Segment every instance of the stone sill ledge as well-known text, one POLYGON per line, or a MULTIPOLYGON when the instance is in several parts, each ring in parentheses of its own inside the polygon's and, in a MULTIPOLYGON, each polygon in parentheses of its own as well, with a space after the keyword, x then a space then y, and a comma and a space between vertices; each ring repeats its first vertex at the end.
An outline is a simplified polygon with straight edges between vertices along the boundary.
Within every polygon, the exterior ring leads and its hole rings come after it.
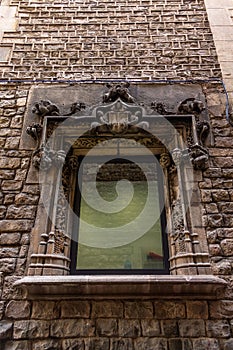
POLYGON ((125 298, 129 299, 146 298, 165 298, 180 299, 184 298, 207 299, 211 299, 216 298, 217 291, 225 287, 227 282, 219 277, 211 275, 180 275, 157 275, 159 276, 145 275, 138 276, 132 275, 87 275, 83 276, 27 276, 15 282, 15 286, 23 289, 26 293, 27 299, 55 299, 66 298, 70 299, 85 298, 109 298, 125 298))

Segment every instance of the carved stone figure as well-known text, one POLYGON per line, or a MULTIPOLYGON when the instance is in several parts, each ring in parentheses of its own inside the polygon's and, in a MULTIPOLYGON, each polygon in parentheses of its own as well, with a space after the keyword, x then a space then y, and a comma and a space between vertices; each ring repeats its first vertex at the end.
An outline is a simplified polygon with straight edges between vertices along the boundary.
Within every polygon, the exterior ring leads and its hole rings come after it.
POLYGON ((33 113, 38 115, 42 118, 45 116, 49 115, 54 116, 58 116, 60 113, 59 108, 49 100, 41 100, 40 102, 36 102, 32 109, 32 111, 33 113))
POLYGON ((123 83, 111 84, 107 84, 107 86, 109 89, 109 91, 103 95, 103 102, 106 103, 110 102, 114 102, 119 98, 124 102, 130 103, 134 103, 135 101, 135 100, 130 94, 128 89, 130 85, 127 81, 123 83))
POLYGON ((171 163, 171 159, 170 158, 169 153, 163 153, 160 155, 160 159, 159 161, 162 168, 167 168, 169 167, 171 163))
POLYGON ((209 159, 208 151, 203 147, 201 145, 195 144, 190 149, 190 153, 191 159, 195 169, 200 170, 205 170, 208 166, 208 157, 209 159))
POLYGON ((166 110, 166 108, 164 104, 163 103, 159 103, 153 102, 151 104, 151 108, 155 111, 161 115, 172 115, 173 113, 166 110))
POLYGON ((81 102, 76 102, 72 104, 70 108, 70 112, 67 114, 64 115, 69 116, 76 114, 74 113, 76 113, 86 109, 86 107, 85 103, 81 102))
POLYGON ((33 124, 28 126, 26 129, 27 134, 31 136, 35 141, 38 141, 40 138, 42 131, 42 126, 40 124, 36 123, 33 124))
POLYGON ((210 126, 208 122, 206 121, 198 121, 196 125, 198 138, 201 145, 203 146, 204 143, 210 131, 210 126))
POLYGON ((179 104, 178 109, 178 113, 183 114, 200 114, 205 108, 203 102, 194 98, 187 98, 179 104))

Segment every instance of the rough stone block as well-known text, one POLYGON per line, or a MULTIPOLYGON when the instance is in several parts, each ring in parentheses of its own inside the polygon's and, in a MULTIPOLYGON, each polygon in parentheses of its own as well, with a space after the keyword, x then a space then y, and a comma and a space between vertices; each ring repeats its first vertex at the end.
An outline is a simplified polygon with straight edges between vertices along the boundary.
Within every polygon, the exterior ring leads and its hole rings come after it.
POLYGON ((160 322, 162 323, 161 324, 162 334, 167 337, 177 337, 179 334, 177 321, 173 320, 164 320, 160 322))
POLYGON ((17 191, 21 189, 22 187, 22 181, 10 180, 3 180, 2 183, 2 190, 5 191, 17 191))
POLYGON ((7 304, 6 311, 5 313, 6 317, 16 319, 26 318, 30 316, 30 302, 26 301, 20 301, 12 300, 7 304))
POLYGON ((63 301, 60 303, 61 311, 61 317, 75 317, 88 318, 90 315, 90 303, 86 301, 63 301))
POLYGON ((16 232, 12 233, 2 233, 0 236, 0 244, 3 245, 10 245, 17 244, 19 243, 21 238, 21 234, 16 232))
POLYGON ((206 301, 189 301, 186 303, 187 311, 187 317, 190 319, 208 319, 208 305, 206 301))
POLYGON ((133 350, 133 344, 132 339, 128 339, 124 338, 126 339, 111 339, 110 350, 133 350))
POLYGON ((194 339, 193 342, 193 347, 194 349, 203 350, 211 349, 212 350, 220 350, 219 345, 217 339, 213 339, 209 338, 210 339, 203 338, 205 339, 194 339))
POLYGON ((31 317, 34 319, 54 319, 59 318, 60 312, 60 305, 52 301, 33 301, 32 308, 32 313, 31 317))
POLYGON ((19 247, 3 247, 5 248, 0 248, 0 258, 11 258, 18 257, 19 251, 19 247))
POLYGON ((21 160, 20 159, 20 158, 1 157, 0 160, 0 168, 5 169, 15 169, 20 167, 21 160))
POLYGON ((14 332, 13 334, 15 339, 21 339, 19 338, 25 339, 46 338, 50 337, 49 336, 49 323, 45 321, 39 321, 29 320, 31 321, 25 320, 26 321, 19 320, 21 321, 15 321, 14 326, 14 332))
POLYGON ((167 350, 167 342, 165 339, 159 338, 137 338, 134 342, 134 349, 136 350, 140 350, 144 349, 149 350, 167 350))
POLYGON ((179 320, 179 325, 180 335, 183 337, 201 337, 205 336, 205 324, 203 320, 179 320))
MULTIPOLYGON (((84 340, 82 339, 66 339, 62 341, 62 350, 84 350, 84 345, 85 347, 84 340)), ((40 350, 39 347, 38 350, 40 350)))
POLYGON ((123 319, 122 319, 118 321, 120 323, 118 324, 119 330, 119 336, 122 337, 135 338, 139 336, 141 336, 141 332, 139 320, 123 319))
POLYGON ((33 222, 29 220, 4 220, 0 221, 0 232, 15 232, 30 231, 33 225, 33 222))
POLYGON ((10 339, 12 335, 13 325, 13 323, 8 321, 0 321, 0 339, 10 339))
POLYGON ((13 205, 11 205, 8 207, 6 219, 19 219, 26 218, 24 219, 34 218, 35 216, 36 210, 36 206, 26 205, 17 206, 13 205))
POLYGON ((112 319, 108 318, 106 319, 97 319, 96 322, 96 329, 97 335, 102 336, 118 336, 118 330, 117 321, 116 319, 112 319))
POLYGON ((92 317, 123 317, 123 306, 122 302, 118 301, 93 301, 92 304, 92 317))
POLYGON ((136 302, 125 302, 125 317, 128 318, 152 318, 153 316, 153 306, 151 302, 146 302, 148 301, 142 302, 138 301, 136 302))
POLYGON ((169 350, 182 350, 182 343, 181 339, 169 339, 169 350))
POLYGON ((31 350, 31 342, 27 340, 19 341, 16 340, 12 341, 7 341, 5 344, 4 350, 31 350))
POLYGON ((229 239, 225 239, 221 241, 220 245, 224 256, 232 256, 233 250, 233 239, 231 239, 227 238, 229 239))
POLYGON ((11 273, 15 270, 16 262, 16 258, 1 258, 0 261, 0 271, 7 274, 11 273))
POLYGON ((144 319, 146 320, 141 320, 142 334, 144 336, 152 337, 159 336, 160 334, 160 326, 158 321, 154 319, 144 319))
POLYGON ((226 340, 224 343, 224 347, 223 350, 232 350, 233 348, 233 339, 228 339, 230 340, 226 340))
MULTIPOLYGON (((32 343, 32 349, 35 350, 61 350, 61 348, 60 341, 56 340, 40 340, 32 343)), ((80 348, 71 348, 70 346, 69 350, 83 350, 80 348)))
POLYGON ((51 336, 54 337, 58 338, 67 337, 89 337, 94 336, 95 332, 95 325, 94 321, 85 319, 66 319, 62 320, 56 320, 52 322, 51 327, 51 336))
POLYGON ((88 338, 90 339, 85 339, 85 349, 92 350, 109 350, 109 339, 107 338, 88 338))
POLYGON ((220 301, 210 301, 210 317, 216 319, 225 318, 230 319, 228 318, 232 318, 233 310, 233 301, 229 300, 222 300, 220 301))
POLYGON ((207 335, 208 337, 217 338, 225 338, 230 337, 231 331, 230 326, 228 321, 224 320, 210 320, 208 321, 207 322, 207 335))
POLYGON ((186 314, 185 305, 183 302, 177 301, 172 302, 168 301, 161 302, 159 301, 154 303, 155 307, 155 314, 156 318, 161 319, 173 319, 177 318, 177 319, 181 318, 185 318, 186 314))

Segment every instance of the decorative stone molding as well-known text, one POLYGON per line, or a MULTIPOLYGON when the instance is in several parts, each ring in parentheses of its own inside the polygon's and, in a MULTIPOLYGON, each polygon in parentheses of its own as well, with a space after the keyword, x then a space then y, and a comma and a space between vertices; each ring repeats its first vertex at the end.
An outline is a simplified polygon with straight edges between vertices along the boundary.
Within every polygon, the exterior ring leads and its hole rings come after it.
POLYGON ((52 294, 53 299, 60 299, 61 297, 67 299, 94 298, 102 298, 106 299, 110 298, 145 299, 152 298, 167 299, 165 298, 180 299, 216 299, 217 292, 222 289, 227 285, 226 281, 216 276, 209 275, 195 276, 159 276, 147 275, 139 276, 131 275, 127 276, 121 275, 103 275, 101 276, 39 276, 25 277, 15 283, 15 286, 22 288, 25 292, 28 299, 49 299, 52 294))
MULTIPOLYGON (((192 213, 187 207, 189 172, 195 169, 205 169, 207 165, 208 154, 204 147, 198 143, 199 139, 204 143, 204 137, 207 133, 206 122, 197 130, 202 130, 197 135, 196 116, 187 114, 162 116, 155 114, 146 114, 146 109, 135 103, 128 89, 129 85, 120 84, 112 87, 104 97, 105 104, 94 105, 91 109, 86 110, 82 104, 74 104, 69 115, 58 115, 60 109, 49 101, 41 101, 34 110, 43 123, 43 130, 38 147, 35 151, 33 162, 45 178, 45 184, 42 188, 42 198, 54 198, 53 204, 48 205, 48 214, 39 210, 33 235, 41 235, 40 241, 33 245, 33 252, 29 269, 29 275, 69 275, 70 248, 72 233, 72 216, 68 211, 73 207, 74 195, 74 186, 79 164, 78 157, 86 155, 89 150, 98 145, 99 149, 111 140, 111 149, 116 149, 119 154, 129 151, 138 155, 140 151, 140 145, 144 145, 153 153, 159 157, 164 176, 165 208, 167 220, 167 227, 170 250, 170 268, 172 274, 189 274, 210 273, 207 245, 204 250, 200 248, 200 232, 196 232, 195 227, 199 225, 192 213), (59 126, 62 122, 62 132, 59 134, 59 126), (75 115, 76 111, 83 114, 75 115), (56 115, 46 115, 52 112, 56 115), (172 127, 167 130, 168 124, 172 127)), ((205 108, 194 99, 186 99, 182 106, 193 106, 197 112, 205 108)), ((30 136, 38 139, 40 135, 36 126, 28 128, 30 136)), ((206 240, 204 233, 201 231, 202 239, 206 240)))

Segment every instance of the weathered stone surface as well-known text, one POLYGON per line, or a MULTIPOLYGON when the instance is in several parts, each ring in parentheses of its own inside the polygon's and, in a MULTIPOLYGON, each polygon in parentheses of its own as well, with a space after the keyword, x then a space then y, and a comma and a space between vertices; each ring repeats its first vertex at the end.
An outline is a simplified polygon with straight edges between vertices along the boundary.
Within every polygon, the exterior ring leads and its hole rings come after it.
POLYGON ((59 318, 60 312, 60 305, 52 301, 33 301, 32 308, 32 316, 30 316, 34 319, 54 319, 59 318))
POLYGON ((94 336, 95 332, 95 325, 94 321, 90 320, 82 319, 66 319, 62 320, 56 320, 52 322, 51 327, 51 336, 56 338, 69 337, 89 337, 94 336))
POLYGON ((162 334, 166 337, 177 337, 178 335, 179 334, 177 321, 173 320, 164 320, 161 322, 162 334))
POLYGON ((124 319, 117 321, 120 323, 118 324, 119 330, 119 336, 122 337, 135 338, 142 335, 141 334, 140 324, 139 320, 135 320, 124 319))
POLYGON ((8 137, 6 140, 5 144, 5 148, 8 149, 17 149, 19 145, 20 139, 20 137, 8 137))
POLYGON ((222 254, 222 250, 219 244, 210 244, 209 247, 209 251, 210 255, 215 256, 223 255, 222 254))
POLYGON ((12 205, 11 205, 8 207, 6 219, 11 219, 15 218, 16 219, 20 219, 24 218, 26 219, 33 218, 35 217, 36 207, 37 206, 25 205, 18 206, 12 205))
POLYGON ((205 336, 205 324, 203 320, 179 320, 179 325, 180 335, 183 337, 200 337, 205 336))
POLYGON ((153 306, 151 302, 146 302, 148 301, 142 302, 138 301, 140 302, 125 302, 125 317, 128 318, 152 318, 153 316, 153 306))
POLYGON ((182 349, 182 343, 181 339, 169 339, 169 350, 175 350, 182 349))
POLYGON ((0 261, 0 271, 6 273, 12 273, 15 269, 16 262, 16 258, 1 258, 0 261))
POLYGON ((89 350, 109 350, 109 343, 110 343, 108 338, 88 338, 90 339, 85 339, 85 349, 87 348, 89 350))
POLYGON ((35 350, 42 350, 40 349, 47 350, 60 350, 61 348, 60 341, 54 340, 40 340, 32 343, 32 349, 35 350))
POLYGON ((11 258, 11 257, 13 258, 18 256, 19 251, 19 247, 2 247, 4 248, 0 248, 0 257, 3 258, 11 258))
POLYGON ((10 245, 17 244, 19 243, 21 238, 21 234, 16 232, 12 233, 4 233, 0 234, 0 244, 3 245, 10 245))
POLYGON ((19 341, 16 340, 12 341, 7 341, 5 345, 4 350, 31 350, 31 342, 27 340, 19 341))
POLYGON ((22 204, 33 205, 37 204, 39 196, 27 193, 20 193, 15 196, 15 204, 18 205, 22 204))
POLYGON ((45 321, 39 321, 29 320, 31 321, 25 320, 21 320, 19 321, 15 321, 14 326, 14 330, 13 335, 15 339, 28 339, 43 338, 47 338, 49 335, 49 323, 45 321))
POLYGON ((178 301, 171 302, 169 301, 159 302, 159 301, 154 303, 155 309, 155 314, 156 318, 161 319, 167 319, 184 318, 186 317, 185 306, 186 305, 182 302, 178 301))
POLYGON ((92 304, 92 317, 123 317, 123 306, 122 302, 118 301, 93 301, 92 304))
POLYGON ((167 342, 165 339, 157 338, 147 338, 143 337, 145 338, 137 338, 134 342, 134 349, 136 350, 140 350, 144 349, 149 350, 167 350, 167 342))
POLYGON ((226 190, 213 190, 212 192, 213 200, 217 202, 224 201, 229 201, 229 192, 226 190))
POLYGON ((0 168, 5 169, 15 169, 20 167, 21 159, 19 158, 13 158, 5 157, 1 157, 0 160, 0 168))
POLYGON ((223 300, 214 302, 211 301, 210 304, 210 317, 213 318, 219 319, 220 318, 232 318, 233 308, 233 301, 229 300, 223 300))
POLYGON ((229 322, 225 320, 208 320, 206 324, 207 324, 207 335, 208 337, 217 338, 225 338, 230 337, 231 333, 229 322))
POLYGON ((116 319, 112 319, 108 318, 106 319, 97 319, 96 322, 96 329, 97 335, 102 336, 118 336, 118 332, 117 321, 116 319))
POLYGON ((110 350, 133 350, 133 344, 132 339, 128 339, 124 338, 126 339, 111 339, 110 350))
POLYGON ((211 227, 221 227, 223 223, 223 219, 222 215, 218 214, 210 214, 212 215, 208 215, 208 225, 211 227))
POLYGON ((211 202, 212 202, 212 199, 211 190, 208 190, 205 189, 201 190, 201 198, 202 202, 206 203, 211 202))
POLYGON ((206 301, 187 301, 186 305, 187 309, 187 317, 190 319, 208 319, 208 306, 206 301))
POLYGON ((0 170, 0 179, 6 179, 10 180, 14 179, 15 174, 15 170, 1 169, 0 170))
MULTIPOLYGON (((62 350, 84 350, 84 340, 80 339, 66 339, 62 341, 62 350)), ((38 350, 40 350, 39 347, 38 350)))
POLYGON ((142 335, 144 336, 153 337, 160 335, 160 326, 158 321, 154 319, 147 319, 145 320, 141 320, 142 335))
POLYGON ((17 191, 21 189, 22 187, 22 181, 10 180, 3 180, 2 183, 2 190, 5 191, 17 191))
POLYGON ((0 321, 0 339, 10 339, 12 335, 13 323, 8 321, 0 321))
POLYGON ((222 260, 216 263, 212 266, 213 272, 214 274, 219 275, 231 275, 232 269, 232 265, 230 261, 224 260, 222 260))
POLYGON ((7 305, 5 315, 6 313, 6 317, 16 319, 26 318, 30 316, 30 302, 28 301, 19 301, 11 300, 7 305))
POLYGON ((4 220, 0 221, 0 231, 3 232, 15 232, 28 231, 32 228, 33 224, 33 222, 29 220, 4 220))
POLYGON ((224 347, 223 350, 232 350, 233 348, 233 339, 228 339, 230 340, 226 340, 224 343, 224 347))
POLYGON ((233 252, 233 239, 228 239, 230 238, 222 240, 220 244, 221 246, 221 248, 223 252, 224 256, 232 256, 233 252))
POLYGON ((61 317, 77 317, 86 318, 90 317, 90 303, 86 301, 63 301, 60 303, 61 311, 61 317))
POLYGON ((194 349, 203 350, 207 350, 208 348, 212 350, 220 350, 219 345, 217 339, 213 339, 209 338, 210 339, 194 339, 193 342, 193 347, 194 349))

